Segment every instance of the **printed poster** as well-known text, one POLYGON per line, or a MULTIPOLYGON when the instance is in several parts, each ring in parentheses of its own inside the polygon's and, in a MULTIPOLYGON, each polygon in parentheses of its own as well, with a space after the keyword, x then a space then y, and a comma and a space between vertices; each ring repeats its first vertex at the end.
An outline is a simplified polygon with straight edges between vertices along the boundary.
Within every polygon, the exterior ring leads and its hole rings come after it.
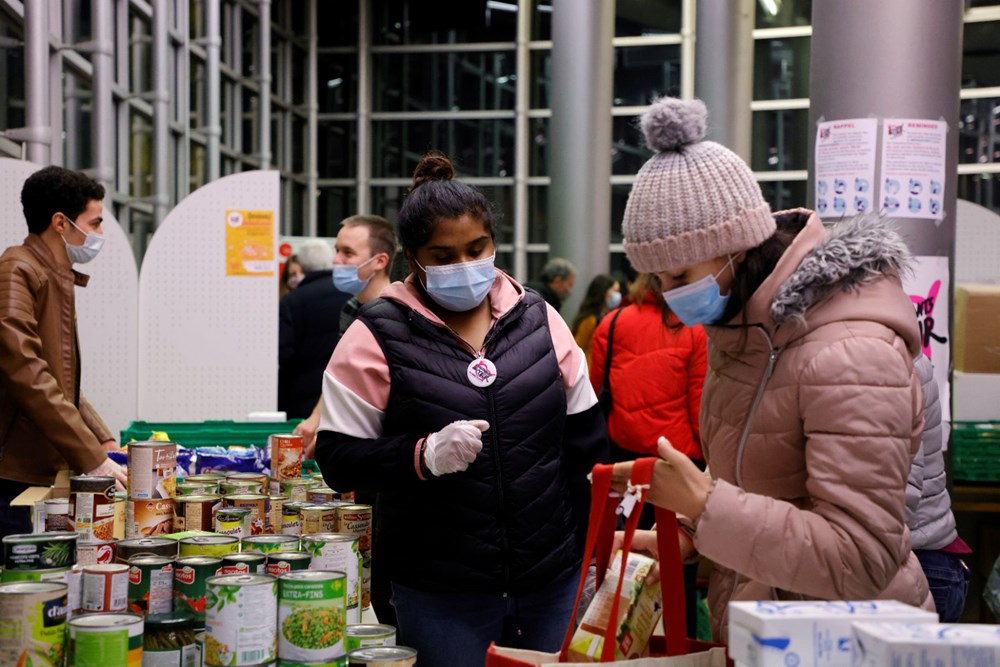
POLYGON ((881 174, 882 183, 881 209, 885 214, 903 217, 942 220, 944 213, 943 208, 947 123, 942 121, 913 119, 888 119, 884 120, 881 174))
POLYGON ((948 380, 948 374, 950 365, 949 336, 949 315, 950 283, 947 257, 939 256, 921 256, 914 257, 912 274, 903 276, 904 287, 916 312, 921 340, 922 351, 932 362, 940 394, 943 421, 950 421, 950 390, 948 380))
POLYGON ((878 120, 874 118, 861 118, 822 122, 818 124, 815 155, 816 212, 823 218, 837 218, 874 211, 873 186, 875 182, 876 152, 878 133, 878 120))
POLYGON ((226 210, 226 276, 275 276, 275 231, 273 210, 226 210))

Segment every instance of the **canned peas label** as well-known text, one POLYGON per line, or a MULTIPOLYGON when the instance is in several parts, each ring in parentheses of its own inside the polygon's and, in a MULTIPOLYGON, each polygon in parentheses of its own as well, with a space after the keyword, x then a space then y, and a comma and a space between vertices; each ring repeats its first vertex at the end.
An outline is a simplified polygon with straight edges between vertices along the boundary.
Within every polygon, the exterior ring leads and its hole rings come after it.
POLYGON ((346 625, 345 615, 346 581, 344 576, 340 575, 335 578, 320 580, 300 580, 284 578, 279 581, 279 651, 283 656, 295 659, 315 660, 336 657, 343 654, 343 642, 346 625))

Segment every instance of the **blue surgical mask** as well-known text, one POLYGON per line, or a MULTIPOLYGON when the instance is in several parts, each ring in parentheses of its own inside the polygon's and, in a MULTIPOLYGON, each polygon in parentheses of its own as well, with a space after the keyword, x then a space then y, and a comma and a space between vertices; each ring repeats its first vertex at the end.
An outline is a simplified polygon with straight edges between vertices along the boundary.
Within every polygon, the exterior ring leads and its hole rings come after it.
POLYGON ((363 291, 370 281, 371 277, 364 279, 360 279, 358 272, 360 268, 373 261, 376 257, 373 257, 359 265, 341 264, 334 264, 332 276, 334 285, 338 290, 352 295, 356 295, 363 291))
POLYGON ((729 295, 722 296, 716 277, 732 266, 732 256, 727 263, 717 274, 710 274, 690 284, 664 292, 663 297, 670 308, 685 325, 692 326, 699 324, 714 324, 720 319, 729 301, 729 295))
POLYGON ((615 309, 621 304, 622 300, 622 296, 621 292, 616 291, 611 294, 606 300, 606 304, 609 309, 615 309))
POLYGON ((104 244, 105 240, 102 236, 92 232, 85 232, 73 222, 69 221, 71 225, 85 235, 84 241, 80 246, 73 245, 64 240, 66 246, 68 257, 73 264, 82 264, 90 262, 98 255, 104 244))
POLYGON ((483 259, 448 265, 423 267, 414 260, 417 265, 425 271, 426 277, 425 289, 430 297, 442 307, 454 312, 466 312, 480 305, 487 295, 495 280, 495 254, 483 259))

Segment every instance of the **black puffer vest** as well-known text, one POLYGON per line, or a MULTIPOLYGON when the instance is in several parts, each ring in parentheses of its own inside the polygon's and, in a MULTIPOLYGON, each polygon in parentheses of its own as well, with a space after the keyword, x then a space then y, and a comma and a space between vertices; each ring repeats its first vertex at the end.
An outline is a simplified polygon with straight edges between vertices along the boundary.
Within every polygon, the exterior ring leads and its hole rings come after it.
POLYGON ((580 565, 574 519, 561 457, 567 399, 549 329, 545 302, 530 292, 492 327, 486 338, 485 356, 497 366, 497 380, 487 388, 474 387, 467 378, 467 369, 474 356, 448 329, 433 323, 399 303, 380 298, 361 311, 360 319, 370 328, 385 354, 391 374, 391 387, 382 436, 409 434, 422 438, 456 420, 483 419, 491 424, 483 436, 484 447, 468 470, 431 479, 405 489, 385 490, 379 495, 377 563, 384 566, 391 580, 414 588, 438 592, 521 593, 538 590, 576 571, 580 565))

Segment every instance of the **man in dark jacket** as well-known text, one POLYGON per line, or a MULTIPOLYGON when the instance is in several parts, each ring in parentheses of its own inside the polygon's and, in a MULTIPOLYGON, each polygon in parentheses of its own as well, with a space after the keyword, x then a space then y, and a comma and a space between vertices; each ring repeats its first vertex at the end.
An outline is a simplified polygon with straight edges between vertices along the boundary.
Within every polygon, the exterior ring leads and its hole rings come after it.
POLYGON ((278 407, 287 413, 288 418, 305 418, 310 415, 321 394, 323 372, 339 339, 339 321, 341 310, 351 295, 337 290, 332 279, 333 249, 327 241, 316 239, 303 243, 297 254, 306 274, 297 288, 281 299, 279 306, 279 372, 278 407))
POLYGON ((570 261, 560 257, 556 257, 549 260, 543 268, 538 280, 527 283, 525 286, 535 290, 554 308, 559 311, 563 302, 569 297, 576 279, 576 268, 570 261))
POLYGON ((74 287, 85 287, 90 277, 72 270, 73 265, 93 260, 104 243, 102 227, 104 187, 83 174, 52 166, 32 174, 23 185, 21 201, 29 232, 23 244, 9 248, 0 257, 0 535, 32 531, 28 513, 24 508, 10 508, 10 502, 30 485, 50 485, 60 470, 116 477, 123 484, 126 480, 125 471, 106 456, 106 450, 117 449, 116 439, 80 391, 80 355, 77 335, 74 287))

